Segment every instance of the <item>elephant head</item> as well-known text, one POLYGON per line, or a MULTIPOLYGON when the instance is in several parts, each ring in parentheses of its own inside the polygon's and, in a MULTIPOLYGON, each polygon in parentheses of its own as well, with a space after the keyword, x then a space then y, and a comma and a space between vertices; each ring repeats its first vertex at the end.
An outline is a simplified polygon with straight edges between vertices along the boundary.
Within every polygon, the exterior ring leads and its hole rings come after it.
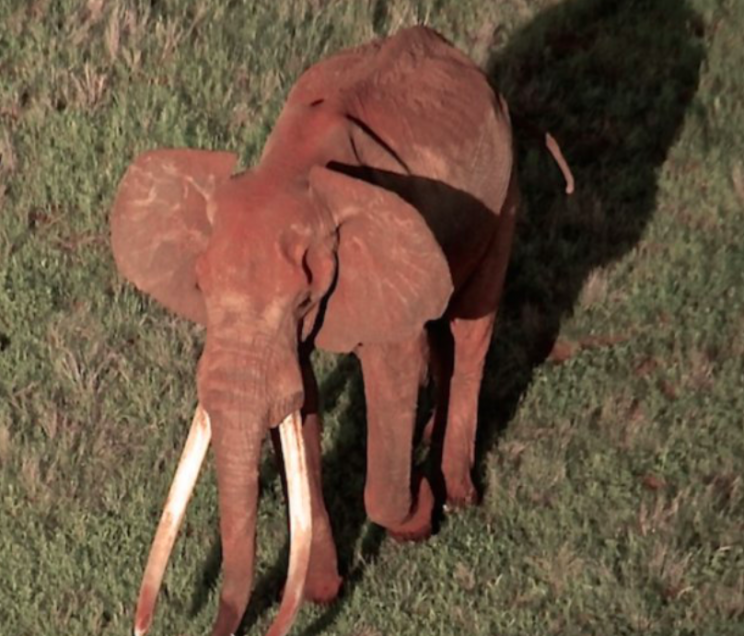
POLYGON ((320 162, 293 175, 265 165, 233 176, 237 156, 224 152, 179 149, 150 151, 139 156, 128 169, 118 189, 111 218, 112 246, 118 270, 133 284, 176 313, 206 327, 206 339, 197 374, 199 406, 150 555, 142 585, 135 628, 142 635, 149 626, 167 558, 211 435, 217 469, 224 580, 213 635, 231 634, 237 627, 249 601, 253 569, 260 447, 268 429, 280 424, 289 487, 291 540, 289 575, 282 606, 270 634, 285 634, 301 601, 308 559, 311 528, 300 415, 304 394, 298 349, 303 342, 314 343, 329 351, 348 352, 361 343, 403 340, 443 313, 453 289, 449 269, 437 240, 416 210, 394 193, 320 162))

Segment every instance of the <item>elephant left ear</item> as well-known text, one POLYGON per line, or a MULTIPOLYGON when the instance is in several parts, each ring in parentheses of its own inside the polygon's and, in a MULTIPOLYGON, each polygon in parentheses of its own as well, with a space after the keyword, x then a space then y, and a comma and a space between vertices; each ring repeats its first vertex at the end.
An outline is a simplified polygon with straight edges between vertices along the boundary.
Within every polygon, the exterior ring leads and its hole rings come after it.
POLYGON ((328 300, 323 322, 315 338, 316 345, 334 352, 349 352, 360 343, 368 344, 401 341, 418 335, 427 321, 438 318, 444 313, 453 290, 450 270, 441 247, 419 212, 395 193, 369 183, 323 167, 314 167, 309 177, 311 191, 330 213, 336 225, 339 237, 338 250, 338 272, 336 284, 328 300))

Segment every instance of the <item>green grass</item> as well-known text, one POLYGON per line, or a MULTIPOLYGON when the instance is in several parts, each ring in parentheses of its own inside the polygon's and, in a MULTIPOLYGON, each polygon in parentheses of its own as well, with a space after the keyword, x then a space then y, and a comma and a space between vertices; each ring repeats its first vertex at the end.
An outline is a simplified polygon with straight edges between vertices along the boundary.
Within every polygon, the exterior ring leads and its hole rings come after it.
MULTIPOLYGON (((737 0, 571 0, 270 1, 229 3, 2 0, 0 12, 0 634, 128 634, 143 564, 195 402, 194 371, 204 334, 133 291, 116 273, 108 242, 107 218, 116 184, 137 152, 160 145, 232 149, 247 166, 255 160, 292 83, 304 68, 332 51, 422 20, 437 28, 486 67, 511 104, 517 131, 525 209, 482 396, 478 475, 485 496, 482 506, 445 519, 429 543, 397 546, 363 518, 364 405, 357 366, 351 359, 316 358, 326 405, 325 486, 347 582, 343 597, 330 608, 304 607, 294 633, 375 636, 398 634, 565 635, 569 634, 744 635, 744 60, 744 4, 737 0), (557 136, 577 178, 578 192, 569 199, 536 131, 557 136)), ((201 481, 167 574, 154 634, 205 634, 213 618, 220 575, 214 476, 211 466, 201 481)), ((255 634, 268 625, 286 572, 285 522, 279 479, 268 456, 264 462, 257 585, 245 625, 255 634)))

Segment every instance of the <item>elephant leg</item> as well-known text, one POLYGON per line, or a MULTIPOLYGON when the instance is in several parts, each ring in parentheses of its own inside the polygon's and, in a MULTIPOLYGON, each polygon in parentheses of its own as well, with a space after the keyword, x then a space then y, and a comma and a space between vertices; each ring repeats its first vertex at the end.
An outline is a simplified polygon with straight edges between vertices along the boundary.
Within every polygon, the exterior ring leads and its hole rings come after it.
MULTIPOLYGON (((302 410, 303 420, 303 431, 310 483, 312 518, 312 539, 310 560, 305 588, 305 598, 313 602, 324 604, 332 602, 337 596, 343 580, 338 574, 337 555, 328 513, 325 504, 322 489, 322 464, 321 445, 322 421, 319 412, 319 404, 317 382, 308 357, 304 356, 301 364, 305 393, 305 403, 302 410)), ((272 428, 272 440, 276 456, 281 465, 281 447, 277 430, 272 428)), ((283 477, 283 485, 286 493, 286 484, 283 477)), ((281 473, 284 478, 283 468, 281 473)))
POLYGON ((454 341, 454 366, 449 388, 449 405, 442 452, 442 472, 444 479, 448 504, 458 507, 475 503, 478 497, 471 475, 474 464, 478 401, 486 353, 491 339, 495 315, 491 314, 476 320, 453 319, 450 324, 454 341))
POLYGON ((329 518, 322 493, 321 444, 321 435, 322 429, 320 416, 316 413, 307 415, 304 422, 304 434, 310 478, 313 533, 310 560, 304 596, 311 601, 323 604, 332 602, 337 596, 342 583, 338 570, 336 549, 329 518))
POLYGON ((364 496, 367 514, 372 521, 386 528, 391 536, 399 540, 421 540, 431 534, 431 521, 434 499, 428 480, 421 475, 412 476, 412 453, 419 385, 426 371, 427 351, 426 335, 423 331, 418 337, 402 343, 358 346, 357 353, 362 367, 367 408, 367 473, 364 496))
POLYGON ((442 471, 445 483, 448 504, 457 507, 476 503, 478 495, 472 481, 472 471, 474 466, 478 403, 486 356, 489 348, 510 255, 519 200, 516 179, 513 175, 493 240, 483 261, 472 277, 458 294, 447 313, 449 319, 454 348, 449 389, 447 418, 442 453, 442 471))

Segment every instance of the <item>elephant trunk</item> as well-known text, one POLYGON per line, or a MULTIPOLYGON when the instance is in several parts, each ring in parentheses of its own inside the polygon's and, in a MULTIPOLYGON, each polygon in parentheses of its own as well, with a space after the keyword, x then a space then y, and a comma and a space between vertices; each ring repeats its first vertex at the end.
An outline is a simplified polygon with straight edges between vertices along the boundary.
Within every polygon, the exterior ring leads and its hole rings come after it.
MULTIPOLYGON (((249 382, 236 387, 221 373, 209 373, 206 369, 224 369, 223 364, 214 365, 215 358, 209 356, 200 370, 200 403, 154 540, 141 588, 135 623, 135 635, 145 634, 150 625, 163 573, 211 436, 216 459, 223 559, 223 582, 217 619, 212 632, 213 636, 228 636, 236 631, 250 598, 255 557, 255 537, 258 499, 258 480, 261 446, 267 428, 266 407, 256 400, 256 387, 249 382)), ((311 536, 309 480, 305 458, 301 418, 298 410, 294 410, 280 425, 288 488, 291 538, 289 573, 282 604, 268 636, 283 636, 287 633, 302 600, 310 553, 311 536)), ((249 372, 240 373, 245 381, 258 373, 255 367, 249 372)))
MULTIPOLYGON (((217 468, 223 561, 223 581, 218 614, 212 633, 213 636, 228 636, 236 631, 250 598, 255 556, 255 537, 258 495, 258 472, 260 456, 260 440, 245 431, 235 431, 231 426, 220 436, 215 425, 214 448, 217 461, 217 468)), ((279 426, 288 488, 291 536, 289 570, 282 603, 276 618, 267 636, 285 636, 289 630, 303 598, 305 581, 309 564, 311 540, 311 516, 309 482, 300 414, 297 410, 283 420, 279 426)))
POLYGON ((218 490, 223 579, 217 618, 212 631, 212 636, 229 636, 236 632, 250 597, 254 570, 259 468, 262 441, 266 430, 265 425, 257 420, 256 413, 246 409, 251 408, 238 403, 235 409, 215 408, 213 414, 213 449, 215 454, 218 490))

